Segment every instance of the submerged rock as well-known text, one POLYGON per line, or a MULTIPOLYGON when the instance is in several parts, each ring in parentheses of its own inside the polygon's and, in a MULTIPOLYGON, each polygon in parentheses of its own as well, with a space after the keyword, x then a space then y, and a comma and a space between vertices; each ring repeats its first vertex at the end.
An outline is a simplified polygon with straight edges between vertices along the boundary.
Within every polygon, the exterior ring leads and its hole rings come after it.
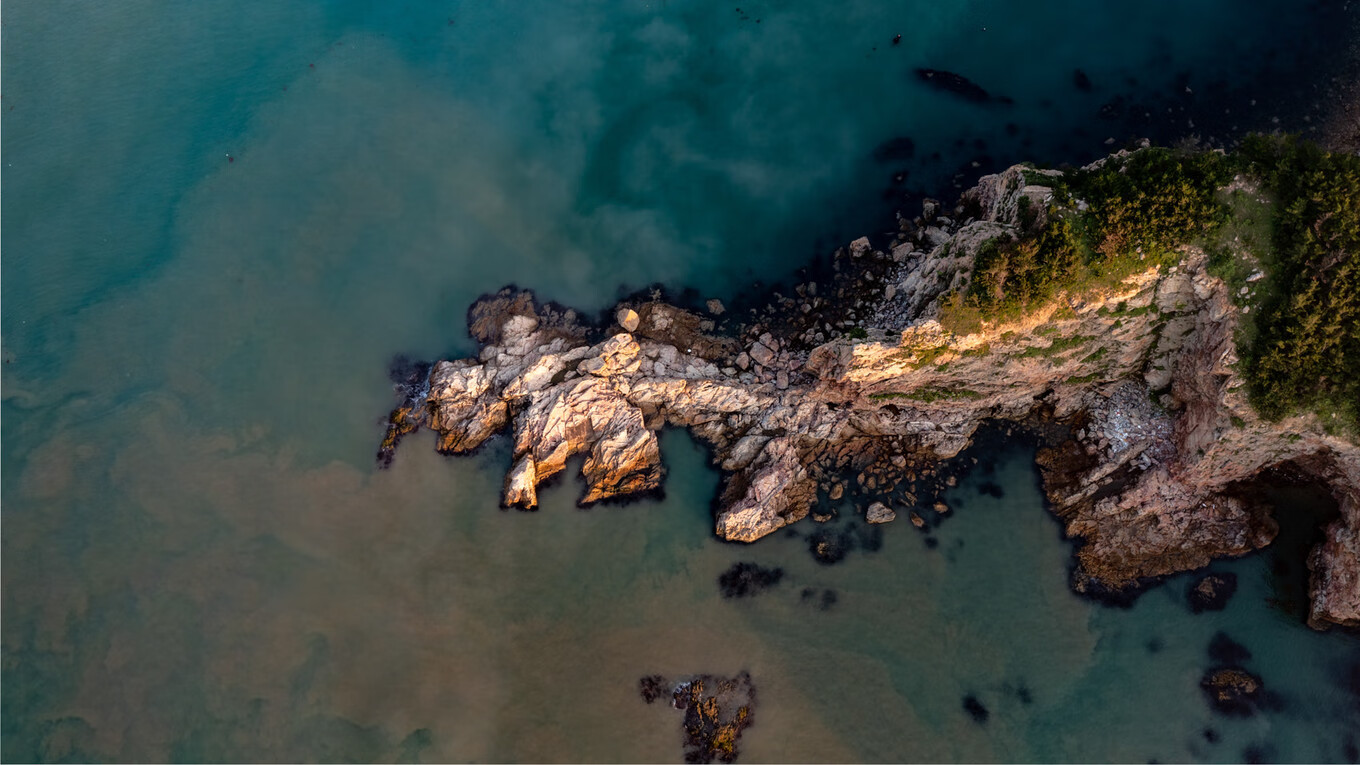
POLYGON ((739 598, 753 596, 779 583, 784 573, 781 568, 766 568, 753 563, 738 562, 718 577, 719 588, 725 598, 739 598))
POLYGON ((964 697, 962 703, 963 708, 976 723, 984 724, 988 721, 990 714, 988 709, 978 700, 976 696, 969 694, 964 697))
POLYGON ((993 100, 993 96, 976 83, 961 75, 950 71, 924 68, 917 68, 916 73, 919 80, 928 84, 937 89, 951 93, 969 101, 977 103, 986 103, 993 100))
POLYGON ((1191 585, 1187 592, 1187 599, 1193 613, 1223 610, 1237 589, 1237 576, 1232 572, 1218 574, 1209 574, 1202 577, 1191 585))
POLYGON ((841 561, 854 546, 854 537, 843 530, 824 527, 819 529, 808 537, 810 551, 817 562, 826 565, 832 565, 841 561))
POLYGON ((1225 633, 1220 631, 1213 636, 1208 647, 1208 655, 1213 662, 1220 665, 1239 665, 1250 660, 1252 655, 1249 649, 1234 640, 1225 633))
POLYGON ((649 704, 671 693, 671 687, 665 678, 659 675, 649 675, 639 679, 639 686, 640 694, 644 701, 649 704))
POLYGON ((1262 693, 1263 686, 1260 678, 1240 668, 1230 667, 1215 670, 1205 675, 1200 683, 1211 706, 1220 713, 1232 716, 1250 716, 1255 712, 1262 693))

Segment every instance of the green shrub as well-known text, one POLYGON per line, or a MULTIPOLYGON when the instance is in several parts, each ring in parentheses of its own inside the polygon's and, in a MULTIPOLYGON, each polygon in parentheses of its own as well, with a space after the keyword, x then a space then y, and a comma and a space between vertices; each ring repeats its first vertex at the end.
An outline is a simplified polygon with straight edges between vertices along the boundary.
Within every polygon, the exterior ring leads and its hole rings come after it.
POLYGON ((983 244, 975 256, 971 282, 965 292, 952 294, 942 301, 941 321, 947 328, 958 327, 971 331, 984 321, 1012 319, 1052 300, 1061 291, 1079 292, 1112 285, 1132 274, 1173 260, 1178 246, 1204 240, 1228 219, 1228 207, 1216 197, 1216 190, 1231 177, 1229 163, 1219 154, 1150 149, 1108 162, 1098 170, 1071 172, 1057 197, 1068 202, 1083 200, 1088 208, 1081 212, 1069 204, 1049 210, 1046 223, 1037 230, 1030 230, 1034 216, 1024 214, 1019 237, 999 237, 983 244))
POLYGON ((1360 156, 1326 152, 1312 144, 1298 140, 1255 136, 1244 142, 1241 161, 1246 169, 1261 179, 1276 198, 1271 251, 1266 263, 1272 287, 1263 297, 1255 318, 1254 339, 1238 352, 1244 360, 1251 401, 1261 415, 1271 420, 1308 409, 1319 413, 1328 431, 1348 433, 1353 439, 1360 428, 1360 156))

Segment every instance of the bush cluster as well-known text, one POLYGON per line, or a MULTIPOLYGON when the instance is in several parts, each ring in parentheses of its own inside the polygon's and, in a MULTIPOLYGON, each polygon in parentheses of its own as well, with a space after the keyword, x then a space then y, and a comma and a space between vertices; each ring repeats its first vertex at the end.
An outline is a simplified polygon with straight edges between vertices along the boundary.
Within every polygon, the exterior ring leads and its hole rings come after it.
POLYGON ((1360 429, 1360 156, 1325 152, 1313 144, 1296 139, 1255 136, 1244 143, 1239 162, 1276 197, 1271 246, 1266 265, 1270 285, 1256 314, 1254 338, 1249 347, 1240 349, 1253 405, 1262 416, 1275 419, 1307 409, 1318 412, 1326 429, 1353 435, 1360 429))
POLYGON ((1183 245, 1208 245, 1234 214, 1219 192, 1237 173, 1251 176, 1276 200, 1270 215, 1271 244, 1261 265, 1269 277, 1261 284, 1262 302, 1242 336, 1239 351, 1254 407, 1270 420, 1306 410, 1316 411, 1333 432, 1360 433, 1360 157, 1325 151, 1300 139, 1253 136, 1236 154, 1156 148, 1109 160, 1100 169, 1068 172, 1054 188, 1054 200, 1043 219, 1024 209, 1019 236, 996 238, 979 249, 968 289, 943 297, 940 321, 952 331, 974 331, 982 321, 1008 320, 1051 301, 1060 292, 1078 293, 1113 284, 1144 269, 1174 262, 1183 245))
POLYGON ((1108 163, 1096 170, 1071 172, 1055 192, 1060 197, 1042 226, 1033 226, 1034 216, 1023 216, 1021 236, 995 239, 983 245, 976 257, 968 291, 952 300, 954 309, 972 310, 979 319, 1004 319, 1050 301, 1057 292, 1113 283, 1133 273, 1174 258, 1176 248, 1211 233, 1227 219, 1227 208, 1215 198, 1215 190, 1231 176, 1227 161, 1219 154, 1150 149, 1108 163), (1074 200, 1083 200, 1085 210, 1075 209, 1074 200))

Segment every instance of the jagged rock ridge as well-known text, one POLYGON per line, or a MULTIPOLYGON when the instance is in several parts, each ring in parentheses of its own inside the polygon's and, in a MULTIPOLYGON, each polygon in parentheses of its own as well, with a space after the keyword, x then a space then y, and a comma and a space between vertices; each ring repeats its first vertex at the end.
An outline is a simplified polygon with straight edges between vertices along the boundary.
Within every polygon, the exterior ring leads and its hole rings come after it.
POLYGON ((714 530, 724 539, 749 543, 805 517, 823 492, 838 497, 844 471, 857 472, 861 489, 885 494, 965 449, 980 422, 1040 417, 1070 423, 1073 437, 1040 455, 1046 491, 1069 536, 1082 539, 1073 586, 1085 592, 1125 592, 1144 579, 1202 567, 1215 557, 1240 555, 1269 544, 1278 529, 1270 514, 1238 489, 1264 469, 1286 464, 1328 485, 1341 508, 1311 559, 1311 624, 1360 626, 1360 450, 1303 416, 1272 424, 1254 415, 1234 367, 1238 311, 1222 282, 1207 272, 1203 253, 1187 249, 1178 265, 1137 275, 1095 296, 1064 295, 1016 321, 957 336, 936 321, 942 294, 966 284, 975 255, 990 239, 1017 230, 1020 207, 1044 209, 1050 189, 1029 183, 1037 171, 1016 167, 980 180, 947 218, 932 200, 887 253, 860 239, 838 254, 831 284, 800 283, 794 296, 779 296, 731 336, 716 334, 714 319, 654 299, 629 301, 597 342, 573 311, 538 304, 530 293, 507 289, 479 300, 469 311, 470 333, 483 346, 477 358, 437 362, 429 374, 427 395, 394 411, 387 445, 416 424, 435 429, 443 452, 465 453, 508 427, 513 432, 513 465, 505 480, 503 503, 532 509, 538 484, 562 471, 569 457, 585 454, 586 503, 657 489, 664 477, 655 431, 666 425, 685 427, 711 447, 724 476, 714 530))

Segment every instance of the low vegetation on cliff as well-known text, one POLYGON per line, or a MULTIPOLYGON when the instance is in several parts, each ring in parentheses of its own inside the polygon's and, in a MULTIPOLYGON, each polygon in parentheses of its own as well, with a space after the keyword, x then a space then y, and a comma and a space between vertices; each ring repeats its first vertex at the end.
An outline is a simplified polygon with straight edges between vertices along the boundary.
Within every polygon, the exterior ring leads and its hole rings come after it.
POLYGON ((1245 312, 1239 350, 1253 405, 1264 418, 1275 419, 1305 411, 1316 412, 1329 432, 1355 435, 1360 428, 1360 157, 1328 152, 1300 140, 1254 136, 1236 154, 1156 148, 1110 158, 1097 166, 1059 175, 1036 175, 1034 182, 1054 188, 1052 200, 1042 215, 1021 203, 1019 235, 994 238, 978 250, 969 284, 942 299, 940 322, 953 332, 974 332, 983 322, 1012 320, 1053 300, 1061 293, 1078 295, 1111 286, 1136 272, 1176 262, 1187 244, 1207 248, 1221 275, 1237 274, 1229 283, 1252 297, 1256 313, 1245 312), (1230 190, 1244 180, 1260 190, 1261 197, 1230 190))
POLYGON ((1256 314, 1252 343, 1241 351, 1253 404, 1262 415, 1273 420, 1303 410, 1317 411, 1326 429, 1354 436, 1360 427, 1360 156, 1324 152, 1316 146, 1302 141, 1256 137, 1248 141, 1241 152, 1243 160, 1274 197, 1271 240, 1265 263, 1270 285, 1256 314))

